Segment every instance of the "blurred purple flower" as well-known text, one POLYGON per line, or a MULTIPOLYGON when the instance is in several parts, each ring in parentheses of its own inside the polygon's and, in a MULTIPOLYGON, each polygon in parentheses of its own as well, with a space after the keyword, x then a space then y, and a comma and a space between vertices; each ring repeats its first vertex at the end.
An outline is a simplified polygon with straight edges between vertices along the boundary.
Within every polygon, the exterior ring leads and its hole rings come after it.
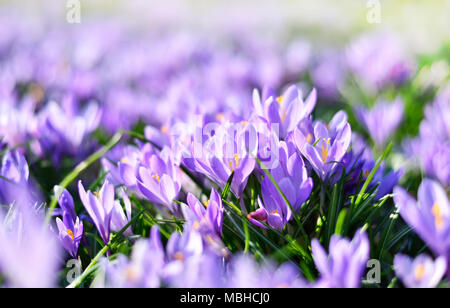
POLYGON ((399 98, 398 98, 392 103, 378 101, 373 108, 369 110, 363 107, 357 107, 355 110, 356 115, 366 129, 378 148, 382 148, 395 132, 398 127, 401 123, 403 119, 404 107, 403 101, 399 98))
MULTIPOLYGON (((0 271, 6 279, 5 286, 14 287, 26 287, 24 288, 37 287, 44 288, 55 287, 57 282, 61 250, 53 233, 45 226, 43 221, 33 208, 18 200, 6 216, 0 209, 0 249, 2 252, 0 255, 0 271)), ((21 191, 21 195, 26 195, 27 191, 21 191)))
MULTIPOLYGON (((448 266, 450 263, 450 237, 448 236, 450 231, 450 205, 445 190, 436 182, 428 179, 424 179, 419 187, 418 194, 418 201, 414 200, 402 187, 394 187, 394 201, 402 217, 427 244, 434 253, 438 256, 442 256, 446 259, 448 266)), ((448 271, 446 276, 450 277, 450 271, 448 271)))
POLYGON ((403 282, 406 287, 411 288, 435 288, 442 279, 446 271, 446 262, 445 258, 441 257, 435 260, 428 256, 423 254, 413 259, 405 255, 397 254, 394 259, 394 266, 396 274, 403 282))
POLYGON ((351 242, 334 234, 332 237, 329 246, 329 256, 316 238, 311 243, 311 248, 316 266, 321 276, 316 283, 316 287, 341 288, 356 288, 360 286, 362 278, 369 256, 369 241, 367 235, 361 231, 357 231, 357 233, 351 242))
POLYGON ((227 278, 226 287, 231 288, 300 288, 308 286, 302 278, 297 268, 288 262, 278 267, 269 261, 261 265, 255 262, 253 258, 247 255, 239 255, 234 257, 230 265, 230 269, 227 278))

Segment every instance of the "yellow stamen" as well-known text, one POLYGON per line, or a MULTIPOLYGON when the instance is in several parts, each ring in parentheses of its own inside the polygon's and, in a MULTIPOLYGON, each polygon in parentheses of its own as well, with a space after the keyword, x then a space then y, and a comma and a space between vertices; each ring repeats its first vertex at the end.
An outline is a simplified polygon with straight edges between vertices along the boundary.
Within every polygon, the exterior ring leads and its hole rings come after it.
MULTIPOLYGON (((234 154, 234 159, 236 168, 238 168, 239 164, 239 162, 240 156, 238 154, 234 154)), ((229 162, 231 172, 234 172, 232 161, 229 162)))
POLYGON ((216 119, 221 122, 224 120, 224 114, 223 113, 219 113, 218 115, 217 113, 216 119))
POLYGON ((281 104, 283 100, 283 96, 280 96, 276 98, 277 103, 281 105, 281 104))
POLYGON ((72 231, 73 230, 67 229, 67 231, 66 231, 69 236, 70 236, 73 242, 74 239, 74 235, 72 231))
POLYGON ((159 182, 160 182, 160 178, 158 174, 155 173, 155 174, 151 176, 158 181, 159 182))
POLYGON ((309 132, 306 138, 307 142, 311 144, 312 143, 312 139, 313 139, 311 132, 310 134, 309 132))
POLYGON ((432 213, 435 218, 435 224, 438 229, 442 227, 444 223, 444 218, 441 212, 441 208, 439 204, 440 203, 435 202, 432 208, 432 213))
POLYGON ((363 174, 363 177, 367 178, 369 175, 370 174, 369 170, 365 170, 363 174))
POLYGON ((196 230, 198 230, 200 227, 200 223, 197 221, 195 221, 193 225, 193 229, 196 230))
POLYGON ((174 259, 176 260, 183 261, 184 259, 184 254, 181 252, 179 251, 174 254, 174 259))
POLYGON ((124 163, 128 164, 129 162, 129 160, 125 157, 124 157, 119 160, 123 163, 124 163))
POLYGON ((419 264, 415 269, 415 276, 416 280, 422 280, 423 276, 424 278, 425 272, 425 266, 423 264, 419 264))
POLYGON ((101 197, 99 193, 100 192, 96 192, 96 191, 92 193, 99 199, 101 199, 101 197))
POLYGON ((278 212, 279 211, 276 210, 272 211, 272 214, 278 214, 278 212))
POLYGON ((241 121, 241 123, 245 128, 248 124, 248 122, 246 121, 241 121))
POLYGON ((203 203, 206 208, 209 206, 210 200, 206 200, 208 201, 204 201, 203 203))
POLYGON ((160 129, 161 132, 165 134, 167 134, 169 131, 169 129, 167 125, 163 125, 160 129))
POLYGON ((321 146, 322 148, 322 158, 323 162, 326 162, 329 148, 330 138, 326 138, 328 139, 325 139, 326 144, 326 148, 325 149, 323 145, 321 146))

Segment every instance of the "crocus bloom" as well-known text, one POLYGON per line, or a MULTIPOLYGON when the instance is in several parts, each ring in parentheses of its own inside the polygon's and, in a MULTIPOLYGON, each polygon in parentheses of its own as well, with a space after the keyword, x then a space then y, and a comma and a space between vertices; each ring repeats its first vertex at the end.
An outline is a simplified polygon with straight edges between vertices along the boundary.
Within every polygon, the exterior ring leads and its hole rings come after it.
POLYGON ((280 138, 284 139, 289 132, 293 131, 299 122, 303 119, 308 117, 312 112, 316 104, 317 94, 314 88, 306 100, 303 102, 302 93, 296 86, 292 85, 282 95, 277 97, 273 91, 266 89, 263 94, 262 101, 257 91, 255 89, 253 96, 253 102, 256 114, 266 119, 271 124, 278 123, 280 130, 280 138))
POLYGON ((378 101, 370 111, 364 107, 359 107, 355 109, 356 115, 368 132, 378 148, 381 148, 395 132, 395 131, 401 123, 403 119, 404 107, 403 101, 399 97, 392 103, 378 101))
POLYGON ((53 215, 61 215, 65 212, 69 214, 72 218, 72 220, 75 220, 76 214, 75 210, 74 201, 70 193, 64 188, 60 186, 56 185, 54 188, 54 194, 55 196, 59 196, 58 200, 58 204, 59 204, 61 209, 58 212, 57 209, 54 210, 53 215))
POLYGON ((330 241, 329 248, 329 256, 316 238, 311 243, 311 247, 315 264, 321 276, 316 283, 316 287, 345 288, 356 288, 360 286, 362 278, 369 256, 369 241, 367 236, 363 231, 358 231, 352 241, 333 235, 330 241))
POLYGON ((294 130, 293 139, 297 147, 305 158, 306 158, 320 178, 325 181, 333 174, 338 165, 336 162, 340 162, 348 150, 351 140, 351 129, 349 123, 347 123, 347 116, 344 111, 339 111, 327 125, 319 121, 315 123, 313 128, 311 121, 308 119, 303 120, 299 127, 294 130))
POLYGON ((307 286, 303 280, 297 268, 292 264, 287 262, 278 267, 269 261, 262 264, 256 263, 254 259, 246 255, 238 255, 231 261, 229 273, 227 277, 227 287, 232 288, 298 288, 307 286))
POLYGON ((231 183, 231 191, 237 196, 241 195, 246 185, 247 181, 255 166, 256 162, 249 150, 246 144, 247 133, 254 127, 250 124, 244 123, 233 124, 228 122, 223 124, 211 123, 203 130, 215 133, 211 136, 207 136, 207 141, 196 141, 192 146, 191 158, 185 158, 185 161, 191 169, 207 176, 220 186, 223 190, 232 173, 234 178, 231 183))
POLYGON ((445 274, 446 270, 446 260, 442 257, 437 258, 435 261, 427 255, 422 254, 414 259, 402 254, 395 255, 394 266, 396 274, 403 282, 406 287, 411 288, 433 288, 437 286, 445 274))
MULTIPOLYGON (((303 161, 299 154, 295 150, 295 146, 290 143, 281 142, 279 149, 279 163, 276 167, 269 170, 273 178, 291 205, 294 211, 297 211, 300 207, 308 198, 312 190, 313 184, 312 179, 308 177, 307 170, 303 161)), ((258 204, 267 211, 267 215, 263 215, 255 213, 248 214, 250 218, 255 219, 260 216, 264 221, 267 217, 268 224, 272 227, 281 231, 288 221, 292 219, 292 211, 277 188, 269 177, 265 176, 261 184, 261 191, 264 204, 258 198, 258 204)))
POLYGON ((348 66, 356 75, 359 79, 363 81, 368 90, 374 91, 388 84, 400 84, 406 80, 410 75, 413 69, 413 64, 403 49, 398 39, 389 33, 375 33, 367 34, 358 38, 350 44, 346 52, 348 66))
POLYGON ((110 237, 111 221, 113 213, 114 203, 114 186, 107 181, 106 180, 101 189, 98 193, 93 193, 90 191, 86 192, 80 180, 78 183, 78 187, 80 198, 85 208, 95 225, 104 243, 108 245, 110 237))
MULTIPOLYGON (((427 244, 434 253, 438 256, 442 256, 447 259, 447 264, 450 264, 450 240, 449 236, 450 228, 450 205, 445 191, 437 182, 428 179, 424 179, 419 187, 418 194, 418 202, 407 193, 402 187, 394 187, 394 200, 402 217, 427 244)), ((446 273, 450 278, 450 270, 446 273)))
POLYGON ((56 218, 56 221, 59 232, 59 239, 63 246, 67 251, 73 258, 77 258, 79 245, 82 238, 83 232, 83 224, 77 216, 74 222, 72 217, 69 213, 65 212, 63 215, 63 220, 56 218))
MULTIPOLYGON (((120 188, 120 195, 123 201, 125 209, 125 213, 119 200, 115 200, 114 205, 112 212, 111 225, 111 230, 118 232, 130 221, 131 217, 131 203, 126 193, 123 188, 120 188)), ((126 236, 132 235, 131 227, 128 227, 123 234, 126 236)))
POLYGON ((181 188, 180 180, 181 178, 181 171, 177 165, 173 162, 173 158, 170 149, 166 147, 158 154, 154 154, 149 158, 147 166, 140 166, 137 171, 137 186, 143 195, 152 202, 166 206, 173 214, 177 213, 177 209, 174 204, 173 200, 177 198, 181 188))
POLYGON ((210 198, 206 202, 202 203, 193 195, 189 192, 187 198, 187 203, 189 207, 189 211, 184 211, 185 215, 184 214, 185 218, 192 228, 206 234, 212 233, 220 237, 222 236, 223 211, 224 211, 221 197, 219 193, 213 188, 211 191, 210 198))
POLYGON ((117 261, 110 262, 105 259, 100 262, 104 271, 105 277, 105 281, 103 285, 96 285, 96 287, 129 288, 133 287, 150 288, 160 287, 165 263, 165 253, 161 241, 158 226, 153 226, 150 232, 151 234, 150 239, 139 239, 134 245, 133 250, 129 259, 122 255, 118 256, 117 261))
MULTIPOLYGON (((6 279, 5 286, 16 287, 39 287, 43 288, 54 287, 57 281, 60 265, 58 261, 61 256, 61 249, 53 233, 46 227, 40 217, 35 215, 31 208, 27 205, 17 200, 12 210, 13 215, 4 215, 2 210, 0 210, 0 249, 2 252, 0 255, 0 271, 6 279)), ((22 191, 21 194, 27 194, 22 191)))

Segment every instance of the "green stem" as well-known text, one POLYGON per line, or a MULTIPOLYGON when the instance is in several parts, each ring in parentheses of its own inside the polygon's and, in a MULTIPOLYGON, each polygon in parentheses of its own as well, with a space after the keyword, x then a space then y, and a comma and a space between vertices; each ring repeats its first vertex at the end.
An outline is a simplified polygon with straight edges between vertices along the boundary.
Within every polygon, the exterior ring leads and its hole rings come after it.
POLYGON ((67 288, 75 288, 79 286, 83 281, 92 271, 91 269, 96 265, 101 257, 111 248, 112 244, 114 244, 117 238, 119 238, 137 218, 142 214, 143 214, 144 210, 141 210, 138 214, 133 217, 119 232, 112 236, 108 244, 103 247, 91 261, 90 263, 79 277, 76 278, 72 283, 67 286, 67 288))

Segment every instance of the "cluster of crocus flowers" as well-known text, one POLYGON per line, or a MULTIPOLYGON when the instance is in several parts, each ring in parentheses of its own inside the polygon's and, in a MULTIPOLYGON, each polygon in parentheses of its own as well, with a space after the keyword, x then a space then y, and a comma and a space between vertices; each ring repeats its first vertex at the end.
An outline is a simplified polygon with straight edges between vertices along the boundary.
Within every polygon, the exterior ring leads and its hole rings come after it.
MULTIPOLYGON (((448 237, 450 230, 450 206, 446 192, 437 182, 428 179, 424 179, 419 188, 418 193, 418 201, 409 195, 402 187, 394 187, 394 200, 402 217, 426 243, 436 256, 443 256, 446 260, 447 264, 450 264, 450 242, 448 237)), ((450 277, 450 272, 447 272, 447 276, 450 277)))
POLYGON ((334 173, 338 167, 338 163, 342 160, 350 145, 351 139, 351 128, 347 120, 347 116, 344 111, 339 111, 332 119, 328 125, 320 121, 313 123, 311 119, 306 119, 302 121, 294 131, 293 135, 293 139, 298 149, 307 160, 317 174, 323 181, 327 181, 334 173))

